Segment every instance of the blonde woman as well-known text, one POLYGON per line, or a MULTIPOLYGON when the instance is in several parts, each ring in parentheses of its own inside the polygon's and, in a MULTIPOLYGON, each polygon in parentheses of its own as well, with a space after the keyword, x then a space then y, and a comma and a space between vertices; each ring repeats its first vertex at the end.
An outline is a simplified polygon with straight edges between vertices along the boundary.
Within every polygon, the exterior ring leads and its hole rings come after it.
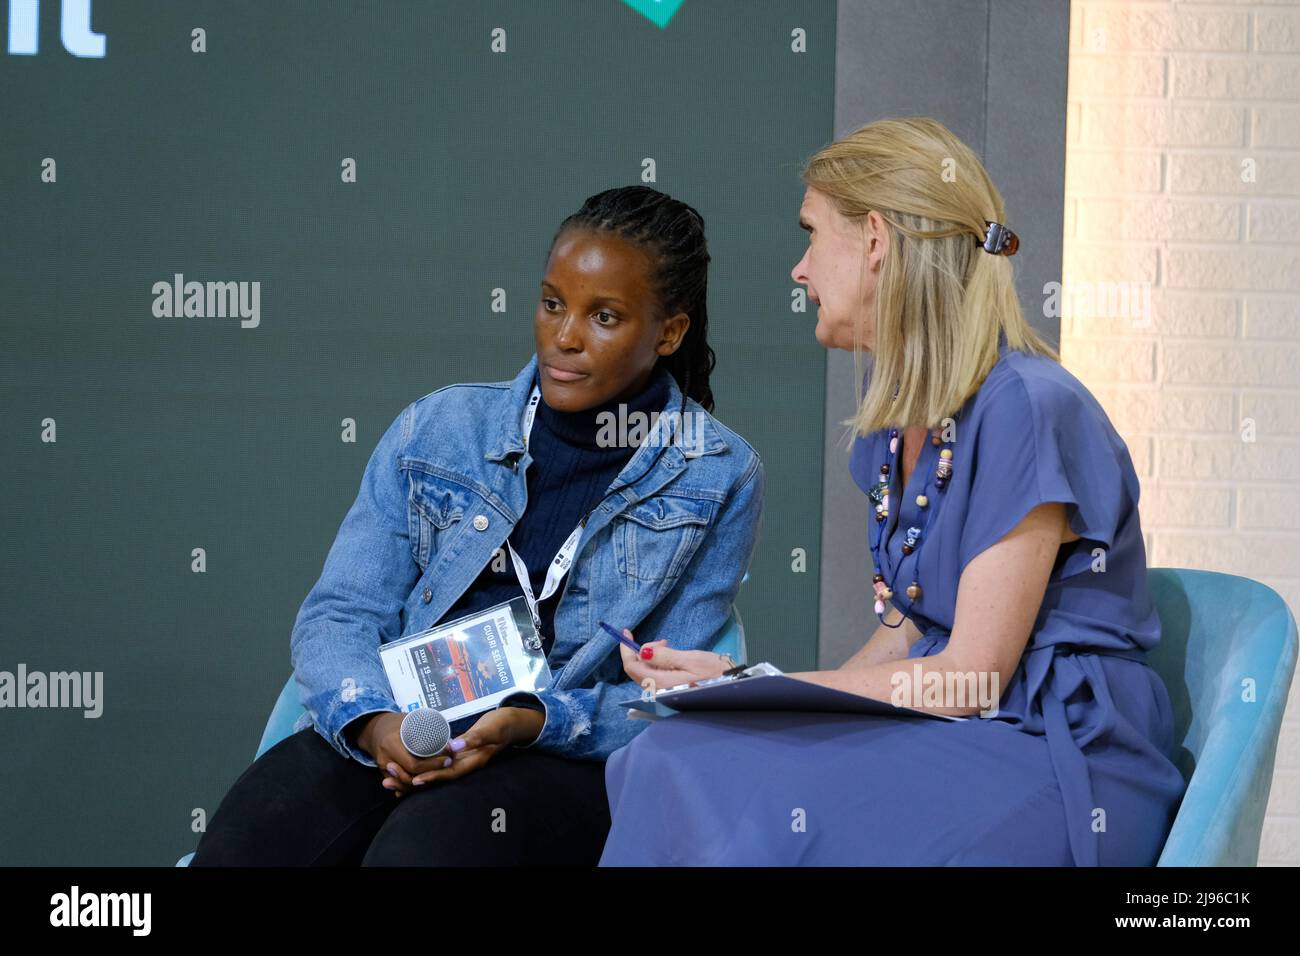
MULTIPOLYGON (((850 472, 866 496, 860 511, 846 516, 869 539, 874 568, 862 570, 879 620, 863 621, 864 646, 838 669, 793 674, 801 680, 958 719, 775 712, 683 714, 656 723, 609 759, 605 778, 613 820, 601 864, 1153 865, 1185 786, 1171 761, 1172 713, 1166 688, 1144 658, 1160 639, 1160 622, 1148 593, 1136 475, 1127 448, 1094 398, 1026 322, 1015 295, 1010 258, 1019 244, 998 191, 974 153, 937 120, 908 118, 877 121, 820 150, 808 163, 800 222, 810 235, 808 249, 791 273, 818 306, 817 338, 825 347, 872 353, 872 369, 854 419, 850 472)), ((662 686, 719 675, 718 657, 656 641, 650 662, 623 652, 628 676, 662 686)))

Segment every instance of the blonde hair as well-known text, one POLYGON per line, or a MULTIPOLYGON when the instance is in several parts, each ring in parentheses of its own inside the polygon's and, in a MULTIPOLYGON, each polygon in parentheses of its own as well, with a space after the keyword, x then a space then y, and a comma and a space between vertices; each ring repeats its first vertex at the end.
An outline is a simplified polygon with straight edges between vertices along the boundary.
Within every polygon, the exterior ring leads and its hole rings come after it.
MULTIPOLYGON (((1003 200, 977 156, 944 125, 929 117, 904 117, 875 121, 822 148, 809 160, 801 176, 804 184, 824 194, 838 212, 865 232, 867 212, 874 210, 884 219, 889 240, 876 290, 874 363, 870 386, 862 391, 862 321, 854 322, 854 351, 858 410, 855 417, 842 421, 861 436, 885 427, 935 426, 956 413, 981 384, 998 359, 999 332, 1004 333, 1009 348, 1060 360, 1057 352, 1025 321, 1016 293, 1009 258, 981 251, 989 220, 1006 224, 1003 200)), ((860 302, 865 255, 859 263, 860 302)))

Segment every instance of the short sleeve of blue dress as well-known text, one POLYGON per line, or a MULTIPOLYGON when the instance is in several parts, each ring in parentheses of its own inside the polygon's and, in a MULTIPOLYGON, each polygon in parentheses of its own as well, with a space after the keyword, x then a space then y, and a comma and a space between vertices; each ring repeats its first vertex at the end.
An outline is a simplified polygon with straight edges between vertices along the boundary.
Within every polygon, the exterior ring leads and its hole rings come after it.
MULTIPOLYGON (((1129 536, 1140 538, 1137 516, 1138 482, 1127 449, 1092 396, 1054 363, 1017 356, 1003 359, 1005 366, 977 400, 966 458, 971 469, 970 504, 959 540, 959 570, 1013 529, 1038 504, 1065 502, 1070 527, 1094 548, 1110 551, 1118 538, 1127 545, 1129 536)), ((1086 568, 1090 560, 1082 548, 1075 548, 1070 563, 1059 570, 1059 577, 1068 577, 1086 568)))

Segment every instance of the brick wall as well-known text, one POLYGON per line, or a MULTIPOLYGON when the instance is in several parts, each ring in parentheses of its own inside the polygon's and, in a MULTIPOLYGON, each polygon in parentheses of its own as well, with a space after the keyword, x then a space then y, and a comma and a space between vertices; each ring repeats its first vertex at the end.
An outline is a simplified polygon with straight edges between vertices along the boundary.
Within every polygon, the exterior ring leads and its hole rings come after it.
MULTIPOLYGON (((1143 485, 1141 511, 1151 565, 1205 568, 1247 576, 1271 585, 1300 615, 1300 2, 1145 2, 1141 0, 1074 0, 1071 11, 1064 258, 1060 296, 1062 361, 1096 393, 1129 445, 1143 485)), ((1299 680, 1291 688, 1260 851, 1260 864, 1300 864, 1300 689, 1299 680)))

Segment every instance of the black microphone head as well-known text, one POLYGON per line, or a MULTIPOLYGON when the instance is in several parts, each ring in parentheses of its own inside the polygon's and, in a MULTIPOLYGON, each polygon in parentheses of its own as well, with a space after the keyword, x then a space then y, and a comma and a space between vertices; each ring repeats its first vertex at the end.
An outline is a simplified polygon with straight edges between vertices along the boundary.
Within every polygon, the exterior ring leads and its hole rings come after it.
POLYGON ((444 749, 450 738, 450 728, 446 719, 438 710, 430 708, 422 708, 406 713, 401 725, 400 736, 403 744, 413 756, 424 758, 431 757, 444 749))

